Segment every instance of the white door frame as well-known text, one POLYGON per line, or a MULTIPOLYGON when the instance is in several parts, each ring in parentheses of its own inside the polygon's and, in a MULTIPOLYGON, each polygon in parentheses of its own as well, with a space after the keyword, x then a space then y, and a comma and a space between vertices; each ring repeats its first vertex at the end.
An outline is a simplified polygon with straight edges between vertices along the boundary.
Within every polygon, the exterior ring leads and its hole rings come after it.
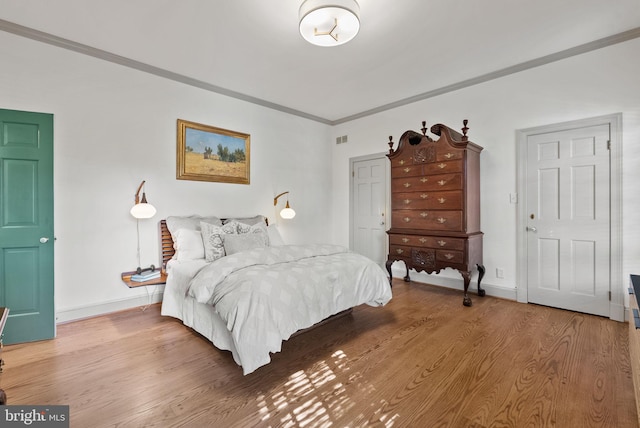
POLYGON ((617 113, 609 115, 525 129, 517 131, 517 188, 518 196, 516 241, 517 245, 517 273, 518 283, 516 292, 518 302, 528 303, 526 230, 527 218, 525 202, 527 198, 526 190, 527 144, 528 137, 537 134, 562 131, 577 128, 606 124, 610 126, 610 290, 611 294, 610 305, 610 319, 623 322, 625 317, 624 300, 624 292, 626 288, 622 279, 622 174, 622 113, 617 113))
MULTIPOLYGON (((386 152, 355 157, 349 159, 349 248, 354 249, 355 230, 354 225, 354 194, 353 190, 354 180, 354 165, 356 162, 380 159, 387 159, 385 172, 387 177, 390 177, 390 167, 391 163, 386 156, 386 152)), ((390 209, 390 194, 391 184, 389 179, 387 178, 385 188, 385 210, 384 214, 386 223, 385 226, 385 230, 390 229, 390 221, 389 217, 390 209)), ((385 244, 387 247, 385 250, 388 254, 388 239, 385 244)))

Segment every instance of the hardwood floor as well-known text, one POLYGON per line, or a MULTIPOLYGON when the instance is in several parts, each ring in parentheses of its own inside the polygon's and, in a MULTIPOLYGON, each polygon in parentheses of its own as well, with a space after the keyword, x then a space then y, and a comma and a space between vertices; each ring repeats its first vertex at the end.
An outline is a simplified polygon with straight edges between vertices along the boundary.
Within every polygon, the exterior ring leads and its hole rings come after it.
POLYGON ((472 308, 462 307, 462 292, 416 283, 407 284, 394 281, 394 298, 385 308, 359 307, 347 316, 285 342, 282 352, 273 356, 272 363, 245 377, 228 352, 218 351, 210 343, 174 319, 159 316, 159 305, 121 312, 59 326, 56 340, 8 346, 4 350, 5 370, 0 376, 0 386, 7 392, 8 404, 70 404, 71 427, 234 427, 273 426, 310 427, 318 426, 435 427, 638 427, 629 359, 627 325, 598 317, 488 297, 474 297, 472 308))

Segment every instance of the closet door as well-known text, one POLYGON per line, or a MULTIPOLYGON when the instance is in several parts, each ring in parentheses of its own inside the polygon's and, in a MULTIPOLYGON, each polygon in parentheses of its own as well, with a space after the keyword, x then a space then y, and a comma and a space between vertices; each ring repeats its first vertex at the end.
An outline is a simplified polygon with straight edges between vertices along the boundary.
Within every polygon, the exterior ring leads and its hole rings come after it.
POLYGON ((53 185, 53 115, 7 110, 0 110, 0 306, 8 307, 10 311, 4 332, 4 343, 9 344, 53 338, 55 334, 54 289, 53 185))
POLYGON ((387 223, 386 205, 388 176, 387 175, 388 161, 386 157, 382 156, 378 158, 358 160, 352 161, 352 183, 351 187, 352 205, 352 250, 365 256, 383 266, 386 260, 387 250, 387 237, 386 233, 387 223))
POLYGON ((610 267, 610 230, 609 125, 598 125, 528 136, 527 141, 527 186, 526 211, 528 216, 526 237, 527 243, 528 301, 534 303, 598 315, 609 316, 610 267))

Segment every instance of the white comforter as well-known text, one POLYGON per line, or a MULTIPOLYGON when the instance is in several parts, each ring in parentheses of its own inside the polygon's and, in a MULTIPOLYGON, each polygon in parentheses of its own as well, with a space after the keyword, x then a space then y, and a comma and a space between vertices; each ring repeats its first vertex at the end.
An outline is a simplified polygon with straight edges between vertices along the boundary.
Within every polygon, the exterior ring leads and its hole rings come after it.
POLYGON ((364 303, 374 306, 385 305, 393 297, 387 276, 382 268, 364 256, 350 252, 346 248, 332 245, 289 245, 246 251, 224 257, 203 268, 190 283, 188 293, 199 302, 213 305, 230 332, 245 375, 270 362, 270 352, 280 352, 282 340, 288 339, 297 330, 309 327, 333 314, 364 303))

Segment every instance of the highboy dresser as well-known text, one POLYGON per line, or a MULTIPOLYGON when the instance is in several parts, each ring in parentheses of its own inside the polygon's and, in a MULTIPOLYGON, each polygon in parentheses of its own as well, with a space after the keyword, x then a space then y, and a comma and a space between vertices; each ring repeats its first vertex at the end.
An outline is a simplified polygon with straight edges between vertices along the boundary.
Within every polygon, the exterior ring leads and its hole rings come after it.
POLYGON ((447 268, 459 270, 464 280, 464 306, 471 306, 472 302, 468 292, 472 271, 478 267, 478 296, 485 296, 480 284, 484 273, 482 244, 483 234, 480 230, 480 157, 481 147, 468 140, 467 133, 467 120, 463 120, 462 134, 442 124, 433 125, 429 131, 439 137, 436 141, 427 135, 426 122, 422 122, 422 133, 407 130, 400 138, 397 149, 393 149, 393 137, 389 137, 389 158, 391 162, 391 228, 388 232, 389 242, 389 252, 386 267, 392 280, 391 264, 396 261, 404 261, 406 268, 405 281, 409 281, 409 269, 431 273, 447 268))

